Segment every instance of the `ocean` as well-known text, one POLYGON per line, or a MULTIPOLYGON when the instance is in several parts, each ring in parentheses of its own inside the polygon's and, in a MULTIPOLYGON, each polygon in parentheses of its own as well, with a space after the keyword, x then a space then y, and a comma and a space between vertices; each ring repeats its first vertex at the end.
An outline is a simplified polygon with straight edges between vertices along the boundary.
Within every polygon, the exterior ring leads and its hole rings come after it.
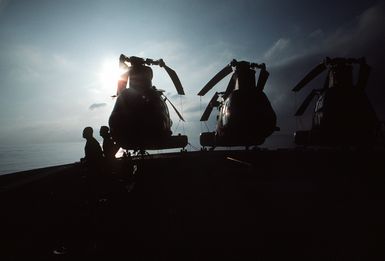
POLYGON ((81 157, 84 157, 84 148, 85 142, 69 142, 65 143, 54 143, 38 144, 16 145, 0 145, 0 175, 33 169, 58 165, 73 163, 79 161, 81 157))
MULTIPOLYGON (((0 175, 1 175, 39 168, 48 167, 58 165, 74 163, 80 161, 80 158, 84 157, 84 151, 85 141, 83 142, 51 143, 39 144, 17 145, 0 145, 0 175)), ((150 151, 150 154, 153 154, 179 151, 179 149, 175 149, 173 150, 160 150, 150 151)), ((121 155, 120 150, 117 155, 117 156, 121 155)), ((102 141, 98 142, 102 145, 102 141)))
MULTIPOLYGON (((77 162, 84 156, 84 151, 85 141, 79 142, 53 143, 18 145, 0 145, 0 175, 12 173, 27 170, 77 162)), ((261 147, 271 149, 284 148, 293 147, 293 140, 292 135, 271 135, 261 147)), ((179 151, 179 149, 175 149, 173 150, 162 150, 150 151, 150 154, 165 153, 179 151)), ((192 146, 187 146, 186 149, 190 151, 200 150, 200 145, 196 145, 192 146)), ((217 148, 220 149, 231 149, 229 150, 243 149, 243 147, 235 147, 231 148, 217 148)))

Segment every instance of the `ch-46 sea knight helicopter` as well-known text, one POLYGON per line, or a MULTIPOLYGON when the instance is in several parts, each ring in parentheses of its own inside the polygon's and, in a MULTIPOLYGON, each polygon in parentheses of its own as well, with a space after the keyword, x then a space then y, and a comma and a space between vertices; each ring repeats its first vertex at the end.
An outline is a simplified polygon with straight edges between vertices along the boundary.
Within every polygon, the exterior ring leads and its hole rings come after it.
POLYGON ((139 152, 143 152, 147 150, 152 150, 178 148, 184 148, 188 144, 187 136, 183 135, 179 135, 173 136, 171 129, 172 123, 166 102, 168 101, 177 114, 181 121, 185 121, 171 101, 163 94, 164 91, 156 88, 152 85, 153 71, 148 65, 158 65, 164 68, 173 82, 179 95, 184 95, 184 91, 181 83, 175 71, 166 65, 162 59, 158 60, 146 59, 133 56, 129 57, 122 54, 119 59, 120 68, 125 70, 118 82, 117 91, 117 99, 114 107, 109 119, 109 124, 112 136, 119 146, 127 150, 133 150, 139 152), (129 81, 129 88, 126 87, 129 81))
POLYGON ((200 142, 203 147, 208 146, 214 148, 218 146, 243 146, 248 147, 262 144, 274 131, 279 129, 276 125, 276 115, 267 97, 263 91, 266 82, 269 76, 264 63, 260 64, 243 61, 237 61, 234 59, 208 82, 198 94, 199 96, 203 96, 225 77, 233 72, 225 92, 216 92, 213 96, 199 121, 207 121, 214 107, 219 108, 219 114, 217 118, 216 132, 209 132, 201 133, 200 138, 200 142), (260 69, 259 77, 256 84, 255 68, 260 69))
POLYGON ((306 145, 329 146, 369 145, 375 142, 380 127, 380 123, 364 91, 366 87, 370 71, 370 67, 366 62, 364 58, 357 59, 349 58, 327 58, 314 68, 291 90, 298 93, 301 89, 321 73, 327 70, 327 75, 323 87, 319 89, 313 89, 305 99, 294 116, 302 116, 314 97, 318 96, 315 106, 311 130, 303 131, 297 131, 295 134, 295 142, 299 145, 306 145), (355 84, 353 80, 353 71, 354 65, 358 65, 358 76, 355 84))

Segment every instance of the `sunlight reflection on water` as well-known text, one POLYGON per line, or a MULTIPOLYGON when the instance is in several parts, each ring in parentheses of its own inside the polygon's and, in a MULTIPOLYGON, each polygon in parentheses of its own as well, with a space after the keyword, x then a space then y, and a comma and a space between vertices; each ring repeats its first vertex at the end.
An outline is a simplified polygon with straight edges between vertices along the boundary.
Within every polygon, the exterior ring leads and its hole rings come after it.
POLYGON ((17 145, 0 145, 0 175, 10 173, 32 169, 57 165, 73 163, 80 160, 80 158, 84 156, 84 142, 72 142, 68 143, 59 143, 39 144, 17 145))

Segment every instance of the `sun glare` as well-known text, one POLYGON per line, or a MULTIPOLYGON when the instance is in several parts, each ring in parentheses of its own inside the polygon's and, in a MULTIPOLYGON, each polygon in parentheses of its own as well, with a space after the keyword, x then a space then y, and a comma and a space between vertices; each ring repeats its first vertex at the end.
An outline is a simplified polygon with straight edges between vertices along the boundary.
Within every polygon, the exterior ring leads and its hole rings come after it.
POLYGON ((101 68, 99 75, 99 79, 103 90, 111 90, 113 93, 116 89, 117 83, 121 76, 124 72, 119 66, 117 59, 113 59, 105 61, 102 65, 101 68))

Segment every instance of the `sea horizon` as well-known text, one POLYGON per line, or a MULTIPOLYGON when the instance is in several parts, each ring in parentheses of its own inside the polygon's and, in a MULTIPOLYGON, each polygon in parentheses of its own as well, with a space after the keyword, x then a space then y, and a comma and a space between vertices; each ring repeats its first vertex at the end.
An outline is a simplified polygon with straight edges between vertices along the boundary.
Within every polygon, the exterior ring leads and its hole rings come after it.
POLYGON ((12 144, 0 145, 0 175, 16 173, 17 172, 53 166, 74 163, 80 161, 80 158, 84 156, 84 148, 85 142, 59 142, 55 143, 25 144, 12 144))
MULTIPOLYGON (((18 172, 35 169, 79 162, 82 157, 84 157, 84 151, 85 141, 75 141, 71 142, 40 143, 34 144, 10 144, 0 145, 0 175, 16 173, 18 172)), ((272 135, 260 147, 270 149, 293 147, 290 135, 272 135)), ((179 151, 176 149, 172 150, 160 150, 150 151, 150 154, 155 154, 179 151)), ((188 146, 185 148, 189 151, 198 151, 201 147, 198 145, 188 146)), ((240 147, 234 147, 232 148, 217 148, 220 149, 232 149, 230 150, 243 149, 240 147)), ((98 140, 100 144, 102 144, 102 140, 98 140)))

